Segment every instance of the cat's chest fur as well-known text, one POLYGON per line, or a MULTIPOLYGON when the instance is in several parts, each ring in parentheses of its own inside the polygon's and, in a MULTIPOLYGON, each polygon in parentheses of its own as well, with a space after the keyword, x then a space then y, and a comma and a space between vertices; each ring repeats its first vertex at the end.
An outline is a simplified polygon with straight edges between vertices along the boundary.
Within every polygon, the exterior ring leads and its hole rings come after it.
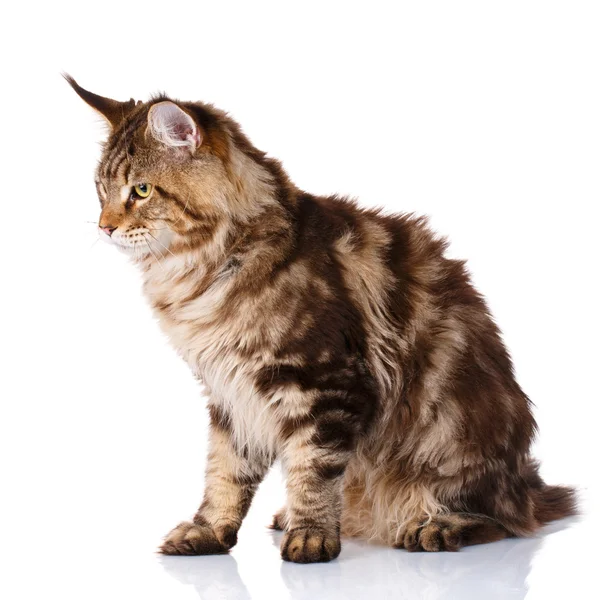
POLYGON ((194 374, 204 385, 208 393, 209 402, 225 411, 228 416, 237 445, 261 454, 275 456, 277 452, 277 436, 278 424, 282 417, 280 398, 275 399, 262 395, 257 388, 256 382, 260 372, 273 360, 267 344, 260 352, 247 353, 247 340, 260 334, 257 329, 261 325, 252 319, 251 309, 241 304, 235 312, 222 311, 234 279, 226 276, 217 279, 202 293, 188 300, 193 283, 173 279, 169 281, 162 277, 147 280, 144 288, 159 318, 159 323, 175 348, 188 364, 194 374))

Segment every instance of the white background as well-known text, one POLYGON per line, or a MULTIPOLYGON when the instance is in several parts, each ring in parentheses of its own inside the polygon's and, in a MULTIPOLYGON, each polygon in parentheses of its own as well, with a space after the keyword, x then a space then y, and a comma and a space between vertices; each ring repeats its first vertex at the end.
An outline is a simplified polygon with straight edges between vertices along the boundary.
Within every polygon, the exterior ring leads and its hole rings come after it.
POLYGON ((0 585, 3 598, 258 598, 503 598, 596 597, 600 479, 598 464, 598 220, 600 145, 600 7, 597 2, 506 1, 500 2, 189 2, 20 3, 2 7, 1 179, 1 400, 0 585), (231 557, 160 558, 154 552, 165 532, 195 511, 202 495, 207 416, 199 388, 160 333, 141 294, 140 277, 124 256, 97 239, 98 204, 92 179, 104 128, 59 75, 64 69, 94 92, 120 99, 145 99, 161 89, 178 98, 213 102, 237 118, 256 145, 281 159, 295 182, 312 193, 351 193, 365 204, 429 214, 435 229, 451 238, 451 255, 468 259, 476 286, 486 295, 515 360, 519 380, 536 405, 540 434, 535 449, 547 481, 577 484, 583 497, 584 517, 556 525, 534 539, 502 542, 449 555, 410 554, 349 541, 334 564, 305 566, 281 564, 277 547, 281 536, 263 528, 284 499, 277 470, 263 485, 231 557))

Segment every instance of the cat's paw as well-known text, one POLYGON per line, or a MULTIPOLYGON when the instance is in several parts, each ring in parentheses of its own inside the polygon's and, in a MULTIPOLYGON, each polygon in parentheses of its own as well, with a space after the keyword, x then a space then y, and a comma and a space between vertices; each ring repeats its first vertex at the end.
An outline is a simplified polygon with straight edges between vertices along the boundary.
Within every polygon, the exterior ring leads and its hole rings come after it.
POLYGON ((449 513, 431 517, 418 519, 408 522, 398 536, 396 547, 403 547, 409 551, 426 551, 430 552, 445 551, 457 551, 464 546, 491 542, 501 540, 511 535, 500 523, 484 515, 460 513, 449 513))
POLYGON ((327 562, 335 558, 339 555, 341 548, 339 535, 328 532, 319 528, 311 527, 295 528, 285 533, 282 543, 281 550, 281 555, 284 560, 299 563, 327 562))
POLYGON ((461 542, 461 530, 460 525, 455 525, 452 521, 441 518, 435 518, 433 519, 417 519, 408 523, 400 534, 398 542, 395 546, 400 548, 404 548, 410 552, 421 551, 431 552, 446 551, 454 552, 459 550, 463 544, 461 542))
POLYGON ((286 529, 287 515, 286 508, 284 507, 274 515, 271 525, 268 528, 279 531, 283 531, 286 529))
POLYGON ((190 522, 182 522, 168 534, 159 549, 161 553, 169 555, 202 555, 227 553, 231 547, 235 544, 236 538, 236 532, 226 528, 216 533, 209 525, 201 525, 190 522))

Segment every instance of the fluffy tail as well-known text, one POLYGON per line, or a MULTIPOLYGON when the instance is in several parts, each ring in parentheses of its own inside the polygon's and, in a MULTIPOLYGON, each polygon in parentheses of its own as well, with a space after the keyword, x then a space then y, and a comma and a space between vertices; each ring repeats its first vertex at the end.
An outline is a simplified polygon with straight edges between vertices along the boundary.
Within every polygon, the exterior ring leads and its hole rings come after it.
POLYGON ((530 490, 534 503, 534 515, 536 520, 543 525, 555 520, 563 518, 577 514, 577 501, 576 492, 574 488, 566 486, 554 485, 547 485, 540 477, 538 471, 539 466, 537 462, 531 461, 528 467, 526 478, 530 486, 530 490))
POLYGON ((544 485, 540 490, 536 490, 534 496, 535 507, 534 512, 535 517, 542 525, 552 521, 577 514, 577 501, 575 489, 570 487, 544 485))

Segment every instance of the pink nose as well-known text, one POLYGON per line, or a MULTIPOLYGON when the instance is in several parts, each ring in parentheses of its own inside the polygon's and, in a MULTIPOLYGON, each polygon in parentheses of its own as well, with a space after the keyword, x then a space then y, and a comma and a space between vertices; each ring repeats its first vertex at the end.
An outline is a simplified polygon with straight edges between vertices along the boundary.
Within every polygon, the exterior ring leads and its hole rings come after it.
POLYGON ((117 229, 116 227, 108 226, 100 226, 100 229, 110 237, 115 230, 117 229))

